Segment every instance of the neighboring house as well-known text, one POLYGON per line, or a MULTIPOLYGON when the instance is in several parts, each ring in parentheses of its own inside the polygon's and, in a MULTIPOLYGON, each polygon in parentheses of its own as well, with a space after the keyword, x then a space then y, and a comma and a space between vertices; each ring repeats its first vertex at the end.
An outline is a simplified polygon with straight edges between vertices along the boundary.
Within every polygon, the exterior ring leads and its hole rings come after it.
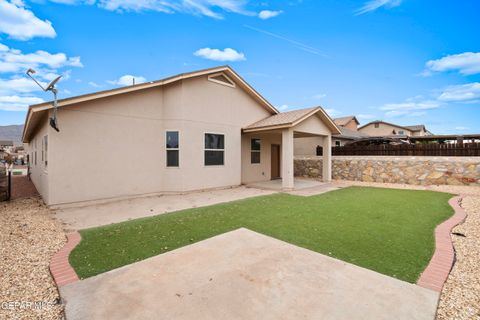
POLYGON ((337 126, 340 126, 353 131, 357 131, 358 129, 358 125, 360 124, 358 120, 354 115, 350 116, 341 117, 333 119, 333 120, 337 126))
POLYGON ((377 137, 384 136, 382 137, 401 136, 407 137, 414 136, 422 136, 431 135, 424 125, 402 126, 382 121, 377 120, 366 124, 358 128, 358 131, 372 137, 377 137))
POLYGON ((355 116, 347 116, 333 119, 335 123, 341 129, 341 134, 332 136, 332 142, 333 146, 342 146, 347 143, 369 136, 358 131, 359 122, 355 116))
MULTIPOLYGON (((357 130, 359 123, 355 116, 347 116, 345 117, 337 118, 333 119, 334 122, 340 130, 339 134, 332 135, 332 146, 342 146, 350 142, 363 138, 367 137, 369 136, 357 130)), ((295 155, 308 156, 316 155, 318 146, 322 147, 324 143, 321 137, 309 137, 311 138, 297 139, 295 146, 295 155)))
POLYGON ((0 149, 2 149, 6 151, 8 151, 14 147, 13 141, 9 140, 0 140, 0 149))
MULTIPOLYGON (((282 187, 291 190, 294 186, 293 158, 296 141, 309 137, 320 137, 326 150, 331 150, 331 135, 340 133, 339 129, 323 109, 319 107, 280 113, 265 99, 228 66, 223 66, 179 75, 161 80, 59 100, 58 105, 58 117, 59 133, 50 127, 48 119, 53 115, 51 102, 30 106, 27 116, 23 134, 23 141, 30 159, 32 181, 47 204, 54 205, 101 199, 170 192, 178 192, 235 186, 246 183, 282 178, 282 187), (139 152, 129 152, 133 144, 139 152)), ((328 182, 331 178, 331 152, 324 152, 323 179, 328 182)))

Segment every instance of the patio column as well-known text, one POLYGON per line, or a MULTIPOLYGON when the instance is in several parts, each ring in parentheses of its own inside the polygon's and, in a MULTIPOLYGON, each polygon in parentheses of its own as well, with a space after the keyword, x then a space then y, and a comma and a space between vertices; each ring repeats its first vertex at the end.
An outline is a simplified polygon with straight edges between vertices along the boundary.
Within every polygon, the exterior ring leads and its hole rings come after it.
POLYGON ((281 169, 282 179, 282 188, 286 190, 292 190, 294 187, 294 136, 293 129, 289 128, 282 131, 282 144, 281 148, 282 152, 281 163, 282 171, 281 169))
POLYGON ((323 173, 322 173, 324 182, 331 182, 332 176, 332 159, 331 152, 332 142, 331 135, 330 135, 323 137, 323 173))

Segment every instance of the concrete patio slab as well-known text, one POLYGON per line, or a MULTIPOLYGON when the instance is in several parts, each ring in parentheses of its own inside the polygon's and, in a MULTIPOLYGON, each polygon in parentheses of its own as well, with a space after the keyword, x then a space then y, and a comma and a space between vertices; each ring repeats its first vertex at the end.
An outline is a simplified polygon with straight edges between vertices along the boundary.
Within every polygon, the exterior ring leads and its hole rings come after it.
POLYGON ((437 292, 382 275, 245 229, 239 229, 84 280, 61 287, 59 292, 66 303, 66 316, 68 320, 83 319, 268 319, 434 319, 438 298, 437 292))
POLYGON ((258 196, 273 194, 275 191, 241 187, 194 192, 182 194, 169 194, 145 197, 139 197, 100 203, 92 203, 87 205, 74 207, 68 207, 56 210, 56 217, 66 224, 69 229, 78 230, 145 217, 186 209, 211 205, 258 196))
MULTIPOLYGON (((265 190, 282 191, 283 188, 282 183, 282 179, 274 179, 276 180, 271 180, 251 183, 246 185, 247 187, 260 189, 265 190)), ((320 187, 329 184, 320 181, 311 179, 307 179, 295 178, 294 181, 294 190, 303 190, 309 188, 320 187)))

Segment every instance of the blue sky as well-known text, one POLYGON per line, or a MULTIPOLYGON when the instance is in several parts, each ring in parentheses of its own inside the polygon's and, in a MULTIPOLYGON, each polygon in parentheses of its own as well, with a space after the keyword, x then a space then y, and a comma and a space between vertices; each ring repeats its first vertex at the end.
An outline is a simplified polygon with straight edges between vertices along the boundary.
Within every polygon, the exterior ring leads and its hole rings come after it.
POLYGON ((436 134, 480 132, 480 18, 480 2, 476 0, 449 1, 381 0, 366 1, 300 0, 281 1, 213 0, 51 0, 0 0, 0 125, 23 123, 28 105, 51 99, 23 75, 28 67, 36 68, 38 79, 46 83, 59 73, 65 77, 58 85, 61 98, 130 84, 132 74, 138 82, 158 79, 179 73, 225 64, 229 64, 274 105, 283 111, 321 104, 333 117, 356 114, 361 123, 379 119, 404 125, 423 123, 436 134))

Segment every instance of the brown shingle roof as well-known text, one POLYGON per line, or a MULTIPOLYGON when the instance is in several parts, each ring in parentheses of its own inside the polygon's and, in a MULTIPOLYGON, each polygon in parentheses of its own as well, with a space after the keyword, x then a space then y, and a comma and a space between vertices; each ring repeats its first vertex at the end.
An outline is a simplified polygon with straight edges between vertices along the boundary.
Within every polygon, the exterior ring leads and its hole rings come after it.
POLYGON ((425 127, 424 125, 412 125, 410 126, 404 126, 407 128, 411 130, 412 131, 420 131, 426 128, 425 127))
POLYGON ((351 120, 355 120, 355 121, 358 125, 359 123, 355 116, 351 115, 353 116, 349 116, 341 117, 333 119, 336 125, 343 126, 344 126, 350 122, 351 120))
POLYGON ((267 127, 286 125, 290 125, 301 119, 311 113, 315 111, 321 109, 318 107, 314 107, 312 108, 300 109, 287 112, 283 112, 269 117, 265 119, 258 121, 244 128, 245 129, 255 129, 267 127))
POLYGON ((366 134, 365 133, 354 130, 353 130, 340 126, 339 128, 341 132, 341 134, 340 135, 336 135, 334 136, 338 138, 351 139, 356 139, 368 137, 370 136, 366 134))

